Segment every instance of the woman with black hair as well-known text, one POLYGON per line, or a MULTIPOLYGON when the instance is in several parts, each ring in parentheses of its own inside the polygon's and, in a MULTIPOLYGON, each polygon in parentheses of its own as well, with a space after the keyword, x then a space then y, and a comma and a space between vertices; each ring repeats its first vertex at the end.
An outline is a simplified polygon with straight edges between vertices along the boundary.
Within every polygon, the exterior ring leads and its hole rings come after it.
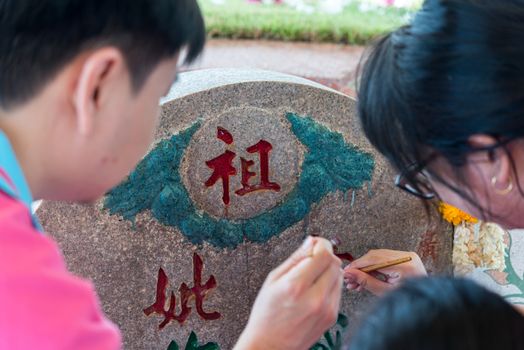
MULTIPOLYGON (((362 69, 358 93, 358 109, 363 130, 370 141, 392 164, 399 172, 395 182, 399 188, 425 201, 438 199, 462 209, 484 220, 495 222, 506 228, 524 227, 524 0, 426 0, 411 23, 383 37, 368 52, 362 69)), ((383 271, 390 277, 385 283, 361 272, 358 268, 377 261, 404 255, 404 253, 391 251, 373 251, 346 268, 345 277, 350 289, 367 289, 377 294, 381 294, 407 277, 426 273, 419 259, 414 259, 414 263, 383 271)))
POLYGON ((363 321, 354 335, 349 346, 350 350, 486 350, 500 349, 511 350, 524 349, 524 317, 501 297, 467 280, 446 278, 425 278, 411 280, 379 301, 363 321))

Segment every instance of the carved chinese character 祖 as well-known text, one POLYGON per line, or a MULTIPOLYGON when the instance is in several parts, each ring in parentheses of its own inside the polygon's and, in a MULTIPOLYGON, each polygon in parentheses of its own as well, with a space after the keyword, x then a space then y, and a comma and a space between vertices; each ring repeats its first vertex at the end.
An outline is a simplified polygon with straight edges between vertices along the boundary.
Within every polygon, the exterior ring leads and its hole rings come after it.
POLYGON ((208 292, 216 287, 217 283, 215 278, 212 274, 206 283, 202 285, 202 278, 203 262, 199 255, 194 252, 193 259, 193 287, 189 288, 186 283, 182 283, 179 289, 181 306, 180 313, 176 316, 176 297, 174 292, 171 292, 170 296, 168 309, 166 311, 166 291, 168 284, 168 277, 162 268, 159 269, 156 294, 156 298, 155 303, 143 310, 146 316, 148 316, 154 313, 164 316, 164 320, 159 324, 159 329, 163 329, 168 324, 174 320, 182 324, 186 321, 190 314, 192 309, 188 305, 189 300, 193 297, 195 298, 195 304, 198 315, 205 320, 215 320, 221 317, 220 313, 216 312, 208 313, 204 311, 203 306, 204 299, 208 292))
MULTIPOLYGON (((241 167, 242 175, 241 180, 242 188, 235 191, 237 195, 242 196, 256 191, 267 190, 279 192, 281 188, 280 185, 269 180, 269 155, 273 147, 270 143, 265 140, 260 140, 258 143, 247 148, 246 151, 251 154, 259 153, 259 162, 260 182, 257 184, 250 184, 250 179, 258 174, 250 170, 255 163, 253 160, 247 160, 241 156, 241 167)), ((229 187, 230 176, 237 175, 237 171, 232 162, 237 155, 233 152, 227 149, 223 154, 213 159, 206 162, 206 165, 214 171, 205 184, 208 187, 215 185, 218 180, 222 180, 223 194, 222 198, 225 205, 230 205, 230 185, 229 187)), ((217 138, 229 145, 233 144, 233 136, 225 128, 218 127, 217 138)))

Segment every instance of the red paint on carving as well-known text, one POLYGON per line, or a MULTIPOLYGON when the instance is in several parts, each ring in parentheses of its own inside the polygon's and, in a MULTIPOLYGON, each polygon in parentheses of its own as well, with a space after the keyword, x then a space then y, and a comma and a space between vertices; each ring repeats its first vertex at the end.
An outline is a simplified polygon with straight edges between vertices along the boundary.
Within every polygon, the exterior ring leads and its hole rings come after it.
POLYGON ((348 261, 350 264, 353 260, 354 262, 354 258, 350 253, 344 252, 346 253, 339 253, 339 248, 337 247, 341 244, 341 240, 337 237, 334 238, 330 240, 330 241, 333 247, 333 251, 336 256, 340 259, 344 261, 348 261))
POLYGON ((215 320, 221 317, 220 313, 217 312, 207 313, 203 310, 203 302, 205 297, 212 289, 216 288, 217 284, 215 277, 211 275, 207 282, 203 286, 201 279, 203 268, 203 262, 201 258, 194 252, 193 258, 194 270, 194 287, 190 289, 192 293, 195 297, 195 301, 197 312, 203 319, 208 320, 215 320))
POLYGON ((232 134, 227 130, 221 127, 218 127, 217 130, 217 138, 221 140, 227 144, 230 145, 232 144, 234 140, 232 134))
POLYGON ((336 253, 335 255, 340 259, 344 261, 344 260, 350 262, 350 263, 355 260, 354 259, 353 256, 349 253, 336 253))
POLYGON ((417 253, 425 263, 428 274, 433 272, 429 265, 427 264, 428 260, 432 260, 434 264, 437 262, 439 246, 438 241, 437 232, 429 230, 422 235, 421 240, 417 248, 417 253))
MULTIPOLYGON (((166 291, 168 280, 167 276, 162 268, 160 268, 158 274, 157 282, 156 295, 155 303, 142 311, 148 316, 152 314, 152 313, 165 314, 164 308, 166 299, 165 291, 166 291)), ((159 328, 161 329, 165 326, 164 321, 159 328)), ((166 319, 167 321, 167 314, 166 319)))
MULTIPOLYGON (((335 255, 336 256, 343 261, 346 261, 350 263, 354 261, 355 260, 351 253, 344 252, 346 253, 339 253, 338 250, 338 245, 342 243, 341 242, 340 239, 336 238, 331 240, 331 242, 333 246, 333 251, 335 255)), ((384 274, 380 272, 376 271, 372 271, 370 275, 382 281, 386 281, 388 277, 384 274)))
POLYGON ((159 329, 162 329, 172 321, 176 321, 181 324, 185 322, 189 316, 192 309, 188 305, 189 301, 194 297, 197 312, 199 316, 205 320, 215 320, 221 317, 221 313, 215 312, 209 313, 204 311, 203 306, 204 299, 209 292, 218 285, 215 278, 212 274, 206 283, 202 285, 203 260, 194 252, 193 259, 193 287, 190 289, 186 283, 182 283, 179 289, 181 300, 181 309, 180 314, 176 315, 176 295, 171 291, 168 310, 165 310, 166 298, 166 291, 168 283, 168 277, 162 268, 159 269, 155 302, 150 306, 142 310, 146 316, 153 314, 158 314, 164 316, 164 320, 159 324, 159 329))
POLYGON ((417 250, 420 257, 424 260, 428 259, 432 259, 434 262, 437 261, 437 253, 438 247, 437 232, 429 230, 423 234, 417 250))
MULTIPOLYGON (((241 158, 242 178, 241 183, 244 189, 249 187, 249 182, 250 178, 256 176, 255 172, 250 171, 250 167, 254 165, 254 161, 241 158)), ((239 194, 240 189, 235 193, 239 194)))
MULTIPOLYGON (((241 180, 242 188, 235 192, 238 196, 243 196, 249 193, 262 190, 270 190, 279 192, 281 188, 279 184, 269 181, 269 155, 273 147, 270 143, 261 139, 258 143, 247 148, 247 153, 258 153, 260 164, 260 183, 255 185, 250 185, 250 179, 257 174, 249 169, 254 165, 254 161, 241 158, 242 179, 241 180)), ((206 165, 214 171, 205 183, 205 187, 211 187, 215 185, 218 180, 222 181, 223 192, 222 199, 225 205, 230 205, 230 177, 237 174, 237 170, 233 165, 233 161, 236 156, 234 152, 228 150, 219 156, 206 162, 206 165)), ((233 136, 229 131, 221 127, 217 127, 217 138, 228 144, 233 144, 233 136)))
POLYGON ((229 205, 230 201, 229 187, 230 181, 229 177, 237 174, 236 168, 232 164, 233 159, 235 158, 236 154, 228 150, 226 152, 219 156, 211 160, 206 162, 206 164, 209 168, 213 169, 213 173, 210 177, 205 183, 206 187, 211 187, 220 179, 222 180, 223 194, 222 198, 225 205, 229 205))
POLYGON ((272 149, 272 145, 268 142, 264 140, 260 140, 258 143, 247 148, 247 153, 259 153, 260 171, 260 183, 256 185, 249 185, 249 179, 257 174, 249 171, 249 167, 253 165, 253 161, 246 161, 242 158, 242 188, 236 191, 236 194, 242 196, 255 191, 266 190, 271 190, 277 192, 281 189, 280 185, 269 180, 269 154, 272 149))

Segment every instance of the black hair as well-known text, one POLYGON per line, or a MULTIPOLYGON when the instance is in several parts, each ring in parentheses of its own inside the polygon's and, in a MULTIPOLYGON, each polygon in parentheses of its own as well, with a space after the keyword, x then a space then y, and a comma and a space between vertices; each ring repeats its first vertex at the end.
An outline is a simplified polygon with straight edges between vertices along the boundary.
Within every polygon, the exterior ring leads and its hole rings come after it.
POLYGON ((484 350, 502 349, 509 350, 524 349, 524 316, 497 294, 493 293, 469 280, 448 278, 426 278, 410 280, 401 287, 387 295, 376 304, 371 312, 363 321, 351 340, 349 350, 484 350))
POLYGON ((130 71, 134 90, 138 91, 149 74, 162 59, 172 56, 187 46, 186 62, 194 60, 202 50, 205 42, 205 33, 204 22, 196 0, 0 0, 0 107, 6 109, 23 103, 35 95, 71 60, 85 50, 105 45, 115 46, 122 52, 130 71))
POLYGON ((364 64, 359 68, 358 101, 358 111, 365 134, 374 146, 399 170, 407 175, 407 180, 419 191, 424 185, 408 172, 412 165, 428 166, 427 170, 431 176, 476 205, 472 191, 467 186, 461 168, 466 162, 468 153, 483 150, 474 148, 468 141, 472 135, 483 134, 494 137, 507 153, 507 143, 524 136, 524 33, 524 0, 426 0, 422 7, 409 24, 400 28, 377 41, 365 55, 364 64), (431 168, 431 161, 437 156, 443 156, 454 169, 459 184, 451 184, 431 168))

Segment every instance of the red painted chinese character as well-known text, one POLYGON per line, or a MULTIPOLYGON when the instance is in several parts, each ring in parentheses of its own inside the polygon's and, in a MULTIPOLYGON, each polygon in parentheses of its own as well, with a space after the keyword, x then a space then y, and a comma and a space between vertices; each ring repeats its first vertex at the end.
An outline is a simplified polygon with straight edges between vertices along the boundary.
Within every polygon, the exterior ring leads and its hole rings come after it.
POLYGON ((159 329, 163 329, 168 324, 174 320, 182 324, 187 320, 191 312, 191 307, 188 306, 188 302, 194 296, 197 313, 205 320, 215 320, 221 317, 221 314, 217 312, 208 313, 203 310, 203 302, 205 297, 212 289, 216 288, 217 284, 215 277, 211 275, 207 282, 202 285, 202 280, 203 260, 194 252, 193 259, 193 273, 194 285, 191 289, 183 282, 179 289, 181 300, 181 310, 179 315, 176 315, 176 299, 175 294, 171 292, 168 309, 165 311, 166 301, 166 291, 168 283, 168 278, 163 269, 159 269, 156 294, 156 300, 154 304, 143 310, 146 316, 148 316, 154 313, 164 316, 164 320, 159 324, 159 329))
POLYGON ((251 177, 255 176, 257 174, 249 170, 254 163, 253 161, 241 158, 242 172, 242 178, 241 182, 243 187, 235 192, 238 195, 242 196, 255 191, 264 190, 280 191, 281 186, 269 180, 269 154, 272 149, 272 145, 268 142, 264 140, 260 140, 258 143, 246 149, 248 153, 259 153, 260 169, 260 183, 255 185, 250 185, 249 181, 251 177))
MULTIPOLYGON (((258 143, 247 148, 247 152, 252 154, 259 153, 260 171, 260 184, 251 185, 249 180, 257 174, 249 169, 254 165, 254 161, 241 158, 242 179, 241 180, 242 188, 235 192, 238 196, 243 196, 249 193, 262 190, 270 190, 278 192, 281 188, 279 184, 269 181, 269 155, 272 149, 272 145, 268 142, 262 139, 258 143)), ((238 174, 237 171, 233 165, 233 161, 236 156, 234 152, 228 150, 219 156, 206 162, 206 165, 214 171, 205 183, 206 187, 211 187, 215 185, 217 181, 222 180, 223 194, 222 198, 225 205, 230 205, 230 177, 238 174)), ((230 132, 223 128, 217 127, 217 138, 230 146, 234 140, 230 132)))

